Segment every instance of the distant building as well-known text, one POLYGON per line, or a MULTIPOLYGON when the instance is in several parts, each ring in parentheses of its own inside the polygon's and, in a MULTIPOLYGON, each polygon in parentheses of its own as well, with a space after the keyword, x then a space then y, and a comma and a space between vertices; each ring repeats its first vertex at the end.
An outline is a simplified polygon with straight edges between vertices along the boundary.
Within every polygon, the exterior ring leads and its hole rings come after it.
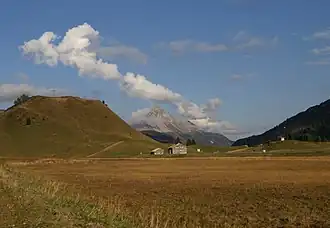
POLYGON ((285 137, 281 136, 279 136, 278 139, 280 141, 285 141, 285 137))
POLYGON ((168 153, 171 154, 187 154, 187 147, 181 143, 177 143, 177 144, 172 145, 168 147, 168 153))
POLYGON ((160 148, 156 148, 154 149, 149 153, 152 155, 163 155, 164 153, 164 149, 160 148))

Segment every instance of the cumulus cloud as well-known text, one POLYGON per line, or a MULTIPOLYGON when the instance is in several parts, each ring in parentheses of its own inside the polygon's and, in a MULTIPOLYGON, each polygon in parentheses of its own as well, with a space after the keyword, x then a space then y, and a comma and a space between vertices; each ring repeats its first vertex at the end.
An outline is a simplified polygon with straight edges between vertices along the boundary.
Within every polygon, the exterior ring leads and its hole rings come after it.
POLYGON ((210 118, 216 119, 216 112, 222 103, 222 101, 218 98, 212 98, 207 101, 206 104, 201 105, 201 109, 203 113, 205 113, 207 117, 205 118, 210 118))
POLYGON ((134 120, 138 120, 142 119, 149 113, 151 109, 149 108, 142 108, 144 109, 139 109, 136 111, 132 112, 132 119, 134 120))
POLYGON ((224 44, 219 43, 217 44, 212 44, 212 43, 196 41, 186 39, 188 40, 180 40, 172 41, 167 43, 163 42, 157 45, 159 46, 157 47, 168 48, 173 52, 176 53, 181 54, 185 52, 221 52, 229 50, 229 48, 224 44))
POLYGON ((65 65, 77 68, 80 75, 86 75, 94 77, 99 77, 105 79, 117 79, 121 77, 117 65, 105 62, 102 59, 98 58, 93 46, 99 42, 100 38, 99 32, 95 30, 85 22, 84 24, 78 26, 68 30, 62 40, 57 45, 55 41, 57 41, 61 38, 52 32, 46 32, 38 39, 34 39, 24 43, 19 48, 24 54, 32 57, 36 64, 46 64, 50 66, 56 66, 60 62, 65 65))
POLYGON ((222 101, 218 98, 211 98, 213 99, 209 99, 205 107, 205 110, 208 111, 214 111, 221 105, 222 101))
POLYGON ((187 118, 191 122, 195 125, 202 130, 210 132, 214 132, 227 134, 231 132, 239 132, 237 127, 231 124, 227 121, 222 121, 216 120, 215 113, 221 104, 221 100, 218 98, 214 98, 208 100, 206 104, 198 105, 192 102, 186 101, 180 102, 175 104, 177 107, 179 113, 187 118))
POLYGON ((11 102, 21 95, 26 94, 30 96, 37 95, 42 95, 49 96, 58 95, 62 94, 66 92, 65 90, 53 88, 37 87, 32 85, 26 84, 0 84, 0 102, 11 102))
MULTIPOLYGON (((145 76, 129 72, 125 74, 120 73, 116 64, 105 62, 100 56, 100 52, 104 54, 116 56, 121 55, 135 55, 136 59, 143 56, 136 50, 121 46, 114 48, 100 49, 100 42, 101 38, 99 32, 86 23, 84 23, 68 30, 63 38, 52 32, 45 32, 41 37, 25 42, 19 48, 24 55, 32 57, 36 64, 45 64, 49 66, 54 67, 61 63, 64 65, 76 68, 81 76, 96 77, 106 80, 117 80, 121 89, 131 96, 154 101, 171 104, 175 106, 179 113, 197 123, 203 129, 213 129, 217 125, 217 121, 213 121, 210 117, 214 111, 218 108, 221 102, 218 98, 212 99, 203 105, 198 105, 186 99, 181 95, 169 89, 162 85, 153 83, 146 78, 145 76)), ((211 44, 202 42, 188 41, 176 41, 169 44, 170 48, 179 52, 191 49, 195 51, 204 52, 225 51, 228 49, 226 45, 220 44, 211 44)), ((38 93, 48 94, 49 90, 44 89, 40 90, 33 87, 26 87, 26 91, 30 93, 38 91, 38 93)))
POLYGON ((230 134, 239 133, 241 132, 237 130, 237 127, 236 127, 227 121, 216 121, 212 120, 209 118, 206 118, 202 119, 190 120, 191 122, 200 128, 205 130, 205 131, 222 133, 226 134, 230 134))
POLYGON ((150 100, 154 100, 159 101, 172 103, 183 99, 181 95, 172 91, 169 89, 159 84, 155 84, 146 79, 146 77, 142 75, 131 73, 127 73, 123 78, 121 81, 121 88, 125 91, 130 95, 132 96, 150 100))
POLYGON ((190 119, 198 119, 207 118, 207 114, 203 111, 203 108, 192 102, 184 100, 180 101, 173 104, 177 107, 177 111, 182 115, 190 119))

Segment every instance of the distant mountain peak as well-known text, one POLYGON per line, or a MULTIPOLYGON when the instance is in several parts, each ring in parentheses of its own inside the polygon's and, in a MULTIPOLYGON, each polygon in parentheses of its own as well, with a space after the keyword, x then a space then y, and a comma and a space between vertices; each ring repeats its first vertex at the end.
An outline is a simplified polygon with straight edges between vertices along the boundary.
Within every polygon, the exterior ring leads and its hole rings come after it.
POLYGON ((146 116, 149 117, 159 117, 157 118, 166 117, 170 117, 169 113, 164 110, 164 109, 159 106, 153 106, 147 114, 146 116))
POLYGON ((176 118, 172 116, 169 112, 160 107, 155 105, 145 114, 137 119, 130 121, 133 128, 142 132, 148 131, 149 136, 151 131, 161 133, 165 133, 170 135, 175 138, 178 137, 184 140, 195 138, 194 139, 202 144, 215 145, 213 138, 215 138, 218 145, 230 145, 231 141, 224 136, 223 135, 209 132, 205 132, 200 129, 193 123, 187 119, 182 118, 176 118))

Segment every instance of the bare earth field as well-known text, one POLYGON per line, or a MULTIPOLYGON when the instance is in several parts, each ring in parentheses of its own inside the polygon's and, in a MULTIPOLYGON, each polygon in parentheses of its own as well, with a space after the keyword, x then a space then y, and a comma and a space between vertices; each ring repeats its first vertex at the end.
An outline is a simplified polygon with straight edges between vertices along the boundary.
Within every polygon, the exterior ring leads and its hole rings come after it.
POLYGON ((68 183, 74 191, 86 196, 91 200, 99 197, 114 202, 118 210, 132 218, 135 224, 142 224, 146 227, 330 227, 330 157, 292 157, 224 158, 190 158, 168 159, 120 159, 61 161, 49 164, 44 162, 32 164, 17 165, 19 170, 35 175, 41 175, 60 182, 68 183))

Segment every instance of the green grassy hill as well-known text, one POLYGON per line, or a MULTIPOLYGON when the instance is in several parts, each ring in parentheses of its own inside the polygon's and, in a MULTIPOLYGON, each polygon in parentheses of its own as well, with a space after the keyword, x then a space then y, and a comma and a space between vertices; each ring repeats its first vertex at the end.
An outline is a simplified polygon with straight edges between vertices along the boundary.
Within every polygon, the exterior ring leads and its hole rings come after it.
POLYGON ((283 151, 290 152, 302 152, 300 153, 307 152, 316 152, 321 151, 326 152, 330 152, 330 143, 328 142, 308 142, 293 140, 286 140, 288 141, 280 142, 281 141, 270 142, 270 144, 264 144, 263 148, 270 151, 279 152, 283 151))
MULTIPOLYGON (((0 156, 8 157, 47 157, 51 156, 60 157, 84 157, 96 153, 102 156, 109 156, 108 153, 115 150, 115 146, 110 150, 101 151, 120 141, 120 146, 129 145, 128 147, 135 148, 135 145, 139 145, 140 150, 157 147, 160 144, 138 132, 133 129, 101 102, 97 100, 88 100, 75 97, 61 97, 53 98, 40 96, 36 96, 21 104, 7 109, 0 117, 0 156)), ((130 153, 135 153, 133 149, 130 153)))
POLYGON ((245 151, 239 151, 234 155, 251 155, 264 154, 263 151, 265 148, 267 154, 282 156, 287 155, 298 155, 307 156, 314 155, 312 156, 319 155, 330 155, 330 142, 308 142, 296 140, 287 140, 282 142, 280 141, 272 141, 268 143, 263 144, 251 147, 247 147, 245 151))

